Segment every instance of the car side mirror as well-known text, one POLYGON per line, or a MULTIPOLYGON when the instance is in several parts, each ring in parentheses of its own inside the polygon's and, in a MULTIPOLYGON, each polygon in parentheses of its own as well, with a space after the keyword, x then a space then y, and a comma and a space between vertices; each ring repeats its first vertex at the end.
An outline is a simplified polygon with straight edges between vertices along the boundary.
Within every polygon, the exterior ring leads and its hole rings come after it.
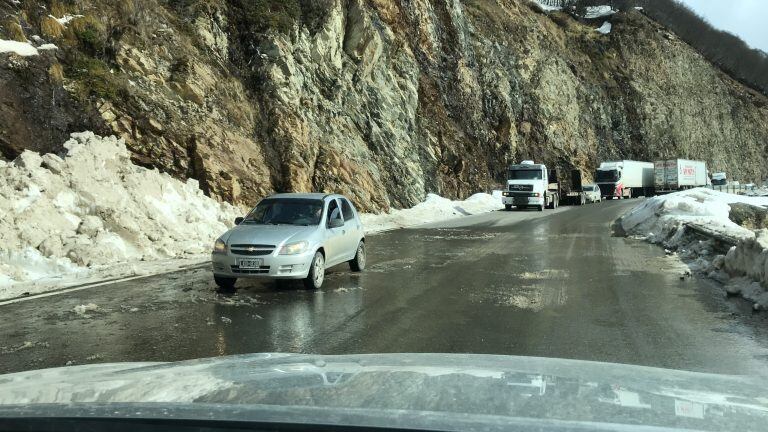
POLYGON ((242 223, 244 219, 243 217, 236 217, 234 222, 236 226, 242 223))
POLYGON ((328 227, 331 228, 338 228, 343 226, 344 224, 344 220, 340 218, 334 218, 336 219, 331 219, 328 224, 328 227))

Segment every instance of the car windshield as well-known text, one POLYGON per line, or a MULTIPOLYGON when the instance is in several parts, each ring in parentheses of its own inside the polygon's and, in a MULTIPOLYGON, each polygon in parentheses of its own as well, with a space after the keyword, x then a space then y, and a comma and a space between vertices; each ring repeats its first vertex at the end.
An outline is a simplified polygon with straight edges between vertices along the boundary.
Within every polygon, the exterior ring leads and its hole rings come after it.
POLYGON ((618 180, 618 174, 617 170, 598 170, 595 177, 595 181, 600 182, 614 182, 618 180))
POLYGON ((509 171, 509 180, 540 180, 544 177, 541 169, 514 169, 509 171))
POLYGON ((287 225, 301 225, 305 226, 318 225, 321 220, 323 205, 323 201, 311 199, 277 198, 262 200, 245 218, 243 223, 248 224, 287 225))

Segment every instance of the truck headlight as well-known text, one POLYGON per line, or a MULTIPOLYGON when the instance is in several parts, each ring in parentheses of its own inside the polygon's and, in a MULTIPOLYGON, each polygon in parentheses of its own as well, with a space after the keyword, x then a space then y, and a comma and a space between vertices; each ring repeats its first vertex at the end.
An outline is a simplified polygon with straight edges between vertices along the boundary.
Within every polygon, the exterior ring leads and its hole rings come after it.
POLYGON ((279 254, 282 255, 291 255, 300 254, 306 251, 309 245, 308 241, 299 241, 301 242, 290 243, 285 245, 281 247, 279 254))
POLYGON ((213 250, 214 253, 226 253, 227 249, 226 243, 222 240, 221 239, 217 239, 214 245, 213 250))

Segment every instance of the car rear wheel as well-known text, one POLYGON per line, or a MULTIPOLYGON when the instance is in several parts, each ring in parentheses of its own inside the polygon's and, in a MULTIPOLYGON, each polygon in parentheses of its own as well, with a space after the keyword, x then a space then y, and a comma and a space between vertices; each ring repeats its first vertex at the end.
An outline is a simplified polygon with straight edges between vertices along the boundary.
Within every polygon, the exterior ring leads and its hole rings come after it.
POLYGON ((351 260, 349 262, 350 267, 352 271, 356 272, 360 272, 365 269, 366 261, 366 257, 365 242, 359 242, 355 257, 351 260))
POLYGON ((235 285, 237 280, 236 278, 225 277, 221 276, 214 276, 214 280, 217 286, 223 291, 232 291, 235 289, 235 285))
POLYGON ((507 211, 511 211, 513 207, 512 205, 505 205, 505 210, 507 211))
POLYGON ((310 265, 310 270, 307 277, 303 281, 305 287, 309 289, 320 289, 324 280, 325 264, 324 257, 321 252, 316 252, 316 253, 310 265))

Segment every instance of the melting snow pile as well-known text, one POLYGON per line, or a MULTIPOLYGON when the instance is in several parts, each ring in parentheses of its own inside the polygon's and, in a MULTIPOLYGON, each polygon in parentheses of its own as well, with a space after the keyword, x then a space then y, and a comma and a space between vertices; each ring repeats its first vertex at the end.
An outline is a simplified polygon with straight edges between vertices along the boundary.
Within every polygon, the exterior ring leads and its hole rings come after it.
POLYGON ((651 242, 662 244, 666 247, 677 250, 693 270, 699 271, 725 284, 729 293, 742 295, 755 302, 756 308, 768 308, 768 229, 753 231, 738 225, 729 218, 731 208, 729 204, 742 203, 754 206, 768 206, 768 198, 736 195, 701 188, 652 198, 636 207, 620 219, 621 226, 627 234, 642 237, 651 242), (714 250, 714 240, 698 240, 686 234, 687 224, 704 230, 711 236, 732 239, 738 243, 724 255, 717 255, 714 250))
POLYGON ((96 270, 102 270, 119 263, 186 257, 207 253, 213 242, 240 212, 233 206, 216 202, 202 193, 196 180, 189 180, 185 183, 157 171, 133 165, 123 141, 114 137, 102 138, 88 132, 75 134, 64 145, 68 154, 63 158, 53 154, 40 155, 27 150, 12 163, 0 162, 0 265, 0 298, 12 295, 11 284, 61 276, 82 276, 96 270))
POLYGON ((593 19, 612 15, 618 12, 614 10, 608 5, 602 5, 600 6, 591 6, 586 8, 586 12, 583 18, 589 19, 593 19))
POLYGON ((371 214, 362 214, 361 218, 365 228, 368 233, 446 220, 469 215, 499 210, 503 208, 500 190, 491 194, 481 193, 475 194, 463 201, 452 201, 434 194, 428 194, 425 201, 409 209, 393 210, 389 213, 377 215, 371 214))
POLYGON ((600 27, 595 30, 602 34, 610 34, 612 30, 612 25, 611 23, 607 21, 603 23, 601 27, 600 27))

